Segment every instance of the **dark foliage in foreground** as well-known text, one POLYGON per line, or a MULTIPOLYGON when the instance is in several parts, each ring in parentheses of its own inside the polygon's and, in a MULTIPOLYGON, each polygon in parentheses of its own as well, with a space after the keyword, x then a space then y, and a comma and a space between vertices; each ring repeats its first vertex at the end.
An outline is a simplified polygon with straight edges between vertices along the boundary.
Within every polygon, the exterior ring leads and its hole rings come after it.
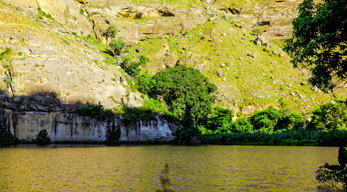
POLYGON ((304 0, 300 5, 298 9, 300 15, 293 22, 293 37, 287 41, 285 49, 292 57, 292 61, 295 67, 300 65, 311 69, 313 75, 309 81, 313 84, 324 90, 334 89, 334 84, 336 79, 343 80, 347 79, 347 44, 347 13, 346 0, 324 0, 318 4, 313 0, 304 0))

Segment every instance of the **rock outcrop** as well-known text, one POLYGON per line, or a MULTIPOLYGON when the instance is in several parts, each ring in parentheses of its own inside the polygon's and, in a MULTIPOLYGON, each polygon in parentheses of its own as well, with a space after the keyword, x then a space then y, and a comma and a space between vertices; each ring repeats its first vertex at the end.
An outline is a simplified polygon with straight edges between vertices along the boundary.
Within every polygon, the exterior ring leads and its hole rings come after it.
POLYGON ((15 98, 13 102, 4 92, 0 97, 1 104, 0 117, 0 121, 1 127, 23 142, 33 142, 40 131, 46 129, 52 142, 105 142, 113 131, 119 131, 119 141, 128 142, 165 142, 174 140, 173 133, 180 127, 176 124, 167 120, 159 115, 156 115, 154 119, 144 121, 136 120, 125 123, 122 116, 116 116, 112 118, 105 119, 95 118, 76 112, 76 108, 82 104, 78 103, 69 105, 62 104, 53 94, 38 94, 26 97, 15 98))
POLYGON ((107 139, 113 126, 120 130, 120 136, 119 141, 134 142, 149 142, 153 141, 160 142, 172 141, 174 138, 173 134, 176 130, 178 126, 173 123, 171 123, 158 115, 155 120, 143 121, 135 121, 126 126, 121 117, 116 118, 110 121, 100 121, 87 116, 83 116, 77 113, 55 112, 40 112, 36 111, 16 112, 7 109, 3 111, 3 117, 6 124, 6 129, 10 131, 12 135, 19 139, 22 142, 32 142, 36 140, 37 135, 41 130, 46 129, 52 142, 106 142, 107 139))
POLYGON ((16 7, 28 17, 36 18, 40 10, 49 15, 58 23, 63 24, 63 28, 68 32, 73 32, 78 34, 91 35, 99 39, 106 43, 106 39, 103 34, 110 24, 116 25, 118 29, 118 33, 117 38, 121 37, 128 45, 132 45, 146 39, 155 38, 161 36, 165 33, 175 35, 189 31, 197 25, 205 22, 206 18, 201 16, 203 9, 199 7, 189 10, 184 9, 169 5, 165 6, 158 3, 154 3, 141 5, 137 5, 125 0, 119 1, 100 0, 96 1, 86 0, 74 0, 56 1, 38 0, 34 1, 28 0, 4 0, 5 3, 16 7), (138 20, 142 18, 151 18, 147 20, 138 20))

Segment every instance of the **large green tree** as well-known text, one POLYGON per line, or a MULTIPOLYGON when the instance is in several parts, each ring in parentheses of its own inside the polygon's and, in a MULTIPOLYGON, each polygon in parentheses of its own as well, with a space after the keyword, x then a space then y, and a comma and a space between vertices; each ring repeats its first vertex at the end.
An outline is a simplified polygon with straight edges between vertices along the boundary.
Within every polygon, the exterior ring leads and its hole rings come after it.
POLYGON ((187 67, 183 65, 179 65, 174 67, 163 70, 157 73, 152 79, 156 82, 156 86, 154 86, 150 92, 152 96, 161 95, 167 103, 171 108, 173 112, 183 118, 187 118, 192 120, 195 125, 200 124, 206 121, 207 117, 211 110, 213 104, 215 100, 215 95, 212 93, 218 89, 215 84, 209 82, 208 78, 201 74, 200 71, 191 67, 187 67))
POLYGON ((298 8, 299 16, 293 22, 293 34, 292 38, 288 40, 285 49, 292 57, 292 61, 295 67, 301 66, 306 67, 311 70, 312 76, 309 80, 311 84, 315 85, 324 90, 331 90, 335 87, 337 83, 346 80, 347 76, 347 0, 324 0, 320 3, 317 3, 313 0, 304 0, 298 8))

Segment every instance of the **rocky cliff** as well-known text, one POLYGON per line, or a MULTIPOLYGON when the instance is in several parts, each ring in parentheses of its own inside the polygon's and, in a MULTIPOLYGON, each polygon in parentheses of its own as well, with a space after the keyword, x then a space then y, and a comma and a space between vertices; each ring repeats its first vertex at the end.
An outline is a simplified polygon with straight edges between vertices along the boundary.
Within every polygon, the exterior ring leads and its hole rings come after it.
POLYGON ((154 119, 144 121, 136 120, 130 122, 124 123, 123 116, 116 116, 106 119, 93 118, 89 116, 80 114, 75 109, 82 104, 78 103, 71 105, 63 105, 53 94, 36 94, 31 96, 14 98, 13 102, 3 93, 1 96, 1 107, 0 118, 1 126, 22 142, 32 142, 36 140, 37 135, 41 130, 46 129, 52 142, 106 142, 111 135, 118 132, 118 140, 122 142, 168 142, 174 139, 173 133, 180 127, 176 124, 169 121, 157 114, 154 119))

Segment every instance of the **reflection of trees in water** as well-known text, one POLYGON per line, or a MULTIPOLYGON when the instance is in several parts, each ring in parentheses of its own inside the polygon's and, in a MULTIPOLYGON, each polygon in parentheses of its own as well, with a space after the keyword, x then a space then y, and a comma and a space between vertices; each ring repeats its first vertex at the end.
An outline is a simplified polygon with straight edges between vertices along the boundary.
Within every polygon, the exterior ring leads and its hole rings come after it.
POLYGON ((317 190, 320 191, 324 191, 339 192, 345 192, 345 191, 342 186, 338 186, 324 185, 319 185, 321 186, 317 186, 317 190))
POLYGON ((164 169, 163 168, 162 173, 159 178, 160 178, 161 183, 163 187, 163 189, 157 189, 156 192, 173 192, 173 191, 171 188, 170 190, 171 182, 169 178, 169 167, 168 163, 166 163, 164 169))

